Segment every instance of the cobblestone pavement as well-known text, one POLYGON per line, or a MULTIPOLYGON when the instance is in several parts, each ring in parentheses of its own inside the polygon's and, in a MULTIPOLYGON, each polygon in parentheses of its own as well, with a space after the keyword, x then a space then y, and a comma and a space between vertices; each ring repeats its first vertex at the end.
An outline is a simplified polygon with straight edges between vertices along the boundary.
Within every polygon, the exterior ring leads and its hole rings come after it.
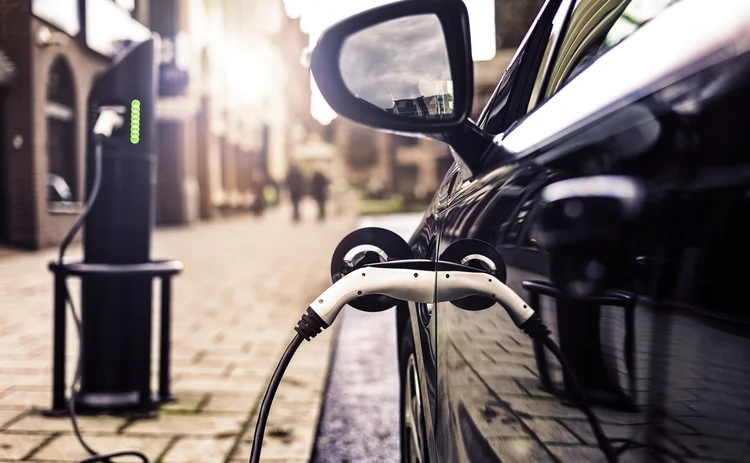
MULTIPOLYGON (((186 271, 173 283, 173 333, 172 390, 178 401, 163 408, 158 419, 130 419, 110 417, 82 417, 79 423, 92 447, 103 453, 127 448, 143 450, 153 462, 174 463, 240 462, 248 460, 257 405, 275 364, 292 336, 295 322, 313 298, 329 284, 329 258, 337 242, 355 225, 352 217, 336 217, 322 224, 311 221, 292 226, 285 211, 271 211, 263 218, 234 217, 184 228, 156 231, 153 257, 183 259, 186 271)), ((63 418, 45 418, 39 413, 51 405, 52 279, 45 264, 56 255, 54 249, 41 252, 14 254, 0 259, 0 461, 73 461, 87 456, 75 440, 69 420, 63 418)), ((277 394, 267 428, 263 457, 268 462, 308 462, 313 445, 329 361, 332 337, 329 329, 311 343, 305 343, 293 360, 277 394)), ((68 375, 72 375, 77 347, 72 321, 68 325, 69 354, 68 375)), ((70 255, 80 254, 80 247, 72 247, 70 255)), ((158 319, 153 332, 158 333, 158 319)), ((80 294, 75 286, 72 295, 80 294)))

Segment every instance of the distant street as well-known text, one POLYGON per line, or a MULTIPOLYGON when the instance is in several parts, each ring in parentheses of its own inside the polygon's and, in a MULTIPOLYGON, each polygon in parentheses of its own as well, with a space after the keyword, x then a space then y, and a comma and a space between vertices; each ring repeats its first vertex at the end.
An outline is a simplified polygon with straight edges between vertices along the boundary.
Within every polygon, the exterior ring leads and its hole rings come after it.
MULTIPOLYGON (((337 321, 339 330, 316 445, 313 461, 317 463, 363 462, 368 463, 399 461, 399 384, 396 343, 395 314, 392 310, 376 313, 366 313, 347 307, 337 321)), ((376 226, 392 230, 408 240, 419 222, 422 214, 395 214, 386 216, 366 217, 360 220, 358 227, 376 226)))

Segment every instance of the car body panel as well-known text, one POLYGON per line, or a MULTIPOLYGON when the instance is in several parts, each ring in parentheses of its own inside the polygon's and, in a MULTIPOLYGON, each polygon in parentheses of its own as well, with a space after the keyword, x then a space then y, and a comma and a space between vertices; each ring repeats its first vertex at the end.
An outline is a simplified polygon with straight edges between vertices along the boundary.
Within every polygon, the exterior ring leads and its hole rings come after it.
MULTIPOLYGON (((507 263, 509 286, 535 306, 572 363, 587 391, 601 399, 595 409, 609 438, 630 439, 638 444, 623 453, 625 462, 669 457, 687 461, 745 461, 750 443, 750 314, 740 296, 749 279, 745 268, 750 254, 750 56, 747 52, 750 21, 724 10, 693 32, 702 39, 693 43, 687 33, 707 2, 686 0, 674 7, 683 19, 654 20, 641 36, 655 30, 671 40, 673 62, 643 62, 648 72, 630 72, 638 86, 627 88, 627 79, 597 94, 590 86, 574 85, 592 75, 603 77, 621 62, 638 33, 593 64, 556 95, 497 138, 500 148, 516 158, 465 180, 455 169, 449 173, 411 244, 416 256, 434 258, 453 242, 466 238, 480 238, 496 246, 507 263), (549 255, 539 247, 533 235, 542 188, 561 179, 604 175, 630 176, 642 182, 648 204, 622 249, 624 259, 618 292, 636 297, 612 304, 575 300, 555 292, 552 296, 527 291, 521 283, 531 280, 551 287, 549 255)), ((559 365, 541 356, 538 348, 517 329, 497 305, 483 311, 465 311, 447 302, 435 305, 428 323, 411 323, 422 350, 420 367, 432 428, 427 434, 438 461, 603 461, 584 415, 558 392, 566 387, 559 365), (543 372, 549 373, 551 390, 539 388, 543 372)), ((724 6, 738 15, 747 12, 747 5, 736 2, 724 6)), ((411 320, 419 320, 418 306, 410 307, 411 320)))

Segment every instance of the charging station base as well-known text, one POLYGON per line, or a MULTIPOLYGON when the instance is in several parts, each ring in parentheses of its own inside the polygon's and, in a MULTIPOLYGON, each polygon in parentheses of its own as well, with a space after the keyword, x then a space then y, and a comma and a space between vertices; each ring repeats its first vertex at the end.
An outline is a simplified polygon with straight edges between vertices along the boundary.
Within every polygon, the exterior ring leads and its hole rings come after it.
MULTIPOLYGON (((130 404, 126 404, 122 406, 96 407, 89 406, 77 400, 75 408, 75 412, 77 416, 110 416, 146 419, 157 418, 159 408, 164 405, 177 402, 177 399, 171 396, 165 400, 161 399, 158 395, 152 395, 150 404, 148 408, 140 409, 130 404)), ((63 408, 43 410, 40 415, 51 418, 68 418, 70 414, 69 404, 69 400, 66 400, 63 408)))
POLYGON ((69 400, 66 396, 66 341, 67 291, 66 278, 77 277, 84 281, 88 278, 106 279, 147 278, 157 278, 161 280, 161 320, 159 353, 158 392, 155 396, 151 392, 151 379, 147 373, 138 382, 138 390, 127 393, 107 391, 82 391, 77 394, 75 412, 80 415, 121 414, 132 416, 155 416, 160 405, 174 400, 169 388, 170 376, 171 316, 171 278, 182 271, 184 265, 179 261, 154 261, 136 264, 91 264, 65 258, 64 262, 54 261, 49 264, 49 269, 53 272, 55 280, 54 289, 53 371, 53 397, 51 409, 47 412, 47 416, 58 416, 69 413, 69 400))

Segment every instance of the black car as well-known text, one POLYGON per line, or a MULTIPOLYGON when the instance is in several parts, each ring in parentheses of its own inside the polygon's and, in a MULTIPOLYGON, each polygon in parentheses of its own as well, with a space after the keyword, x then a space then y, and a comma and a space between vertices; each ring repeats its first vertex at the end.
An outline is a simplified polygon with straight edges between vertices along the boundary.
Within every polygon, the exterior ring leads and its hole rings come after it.
POLYGON ((477 121, 468 120, 474 86, 467 14, 463 2, 408 0, 369 10, 333 26, 322 35, 311 62, 316 82, 332 108, 342 115, 377 129, 438 139, 450 145, 455 160, 409 244, 416 257, 438 260, 451 243, 471 238, 493 244, 507 267, 507 284, 530 303, 550 329, 570 365, 566 372, 542 346, 521 334, 500 307, 461 308, 452 303, 405 304, 397 309, 402 385, 402 460, 412 462, 604 461, 603 454, 581 409, 575 386, 579 383, 620 461, 750 461, 750 309, 744 291, 750 283, 750 0, 547 0, 477 121), (405 116, 383 110, 399 100, 446 93, 448 87, 453 96, 450 114, 405 116))

